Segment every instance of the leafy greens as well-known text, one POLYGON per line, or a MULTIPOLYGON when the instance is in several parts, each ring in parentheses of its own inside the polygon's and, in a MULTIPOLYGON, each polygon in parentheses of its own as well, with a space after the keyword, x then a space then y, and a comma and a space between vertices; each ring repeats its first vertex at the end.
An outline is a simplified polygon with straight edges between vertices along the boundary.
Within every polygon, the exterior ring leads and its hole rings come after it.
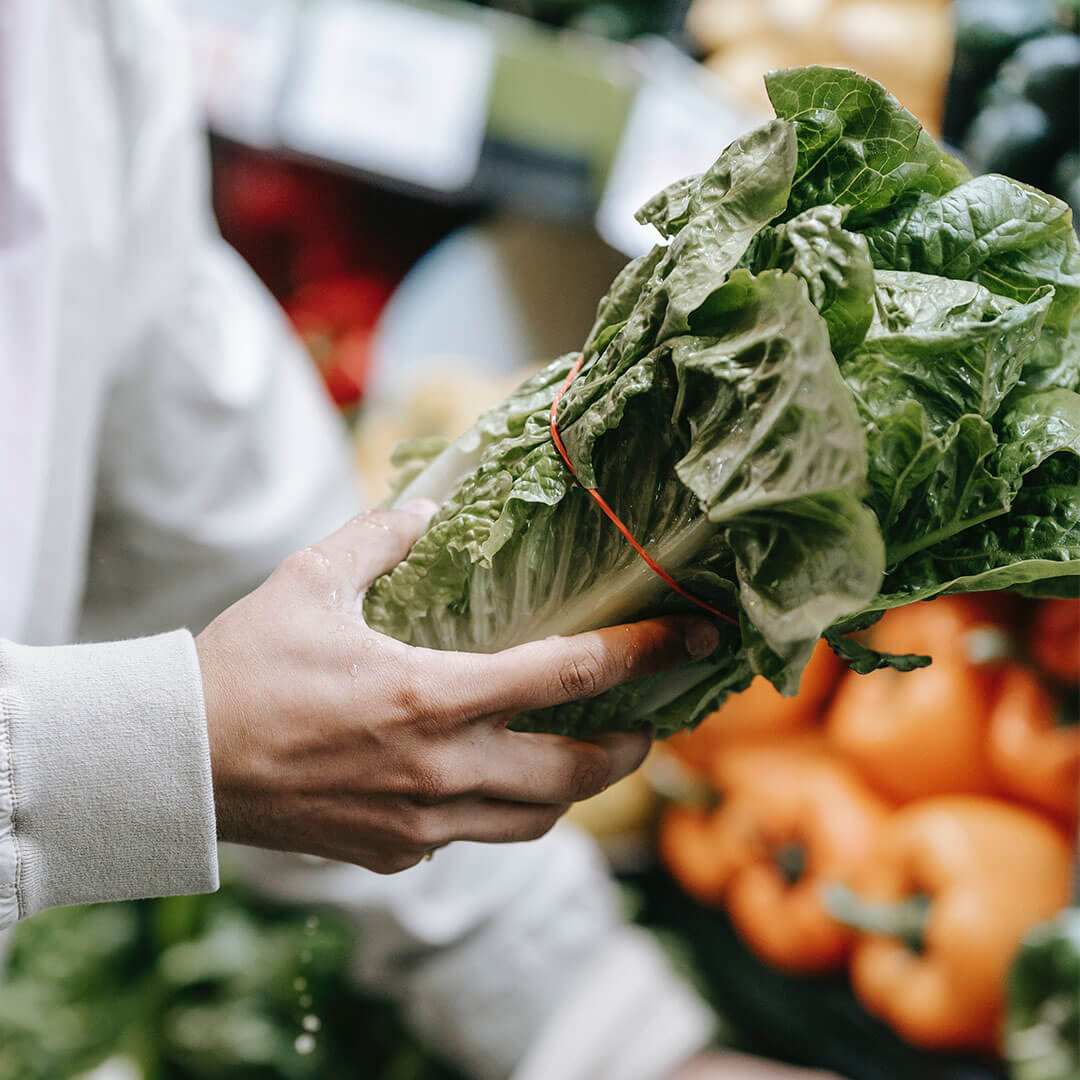
POLYGON ((949 592, 1012 587, 1059 595, 1075 591, 1080 559, 1080 250, 1064 203, 1001 176, 970 178, 879 85, 850 71, 814 67, 770 74, 766 82, 778 118, 732 143, 709 170, 668 187, 638 212, 663 238, 649 254, 628 264, 600 304, 581 370, 558 407, 558 425, 579 481, 568 472, 549 437, 550 404, 576 357, 560 358, 529 380, 449 447, 413 445, 400 455, 404 476, 397 498, 433 497, 441 506, 406 560, 369 589, 364 610, 371 626, 419 646, 485 651, 643 616, 696 610, 650 571, 582 489, 596 486, 650 554, 693 595, 737 617, 714 656, 675 672, 642 679, 585 702, 515 717, 514 727, 579 734, 651 724, 662 734, 692 725, 759 673, 792 694, 814 644, 823 633, 856 670, 919 666, 922 658, 878 656, 845 636, 892 606, 949 592))

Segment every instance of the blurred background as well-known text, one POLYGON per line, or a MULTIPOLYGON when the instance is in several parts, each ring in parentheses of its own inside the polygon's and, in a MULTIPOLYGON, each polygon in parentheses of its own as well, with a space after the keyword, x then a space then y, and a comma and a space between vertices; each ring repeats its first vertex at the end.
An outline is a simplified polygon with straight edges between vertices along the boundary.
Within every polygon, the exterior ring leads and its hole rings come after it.
MULTIPOLYGON (((499 0, 486 4, 378 0, 181 0, 212 148, 214 201, 221 229, 285 307, 352 431, 357 469, 372 503, 387 495, 391 447, 406 436, 456 436, 532 369, 579 345, 615 272, 651 243, 632 211, 664 184, 708 165, 729 141, 770 114, 761 77, 768 69, 813 63, 852 67, 877 78, 977 172, 1001 171, 1060 195, 1080 214, 1080 5, 1074 0, 499 0)), ((985 604, 942 599, 875 629, 892 651, 921 651, 936 637, 949 654, 892 687, 892 672, 843 676, 829 655, 817 656, 797 700, 755 686, 690 735, 657 748, 645 769, 571 815, 598 838, 625 885, 628 909, 657 932, 718 1009, 725 1044, 863 1079, 1074 1080, 1080 1076, 1080 925, 1074 919, 1034 933, 999 993, 1010 1002, 1009 1058, 952 1054, 941 1040, 872 1019, 845 971, 855 931, 883 913, 795 909, 858 854, 862 825, 928 799, 929 830, 951 827, 936 798, 991 793, 1014 818, 1016 843, 1035 819, 1075 835, 1080 731, 1075 724, 1080 668, 1077 603, 990 598, 985 604), (957 763, 934 734, 960 715, 971 737, 957 763), (781 898, 753 890, 763 865, 793 888, 781 898), (784 793, 803 790, 817 820, 791 821, 784 793), (888 735, 874 741, 859 724, 869 714, 888 735)), ((451 1077, 434 1048, 417 1045, 388 1005, 359 1001, 347 978, 350 940, 331 912, 279 910, 228 884, 218 895, 50 911, 20 927, 0 995, 0 1080, 217 1078, 423 1080, 451 1077)), ((981 950, 994 955, 995 891, 1007 888, 1008 862, 982 867, 974 851, 956 850, 971 907, 987 915, 981 950)), ((941 965, 980 963, 942 949, 941 965)))

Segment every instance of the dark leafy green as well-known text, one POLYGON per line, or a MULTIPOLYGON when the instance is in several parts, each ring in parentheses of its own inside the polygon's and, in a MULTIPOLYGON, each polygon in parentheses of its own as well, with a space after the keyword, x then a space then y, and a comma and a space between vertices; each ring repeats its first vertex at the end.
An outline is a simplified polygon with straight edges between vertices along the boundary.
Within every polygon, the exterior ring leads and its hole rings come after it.
POLYGON ((890 221, 868 229, 865 233, 876 268, 917 271, 980 283, 996 295, 1028 304, 1050 286, 1053 290, 1040 345, 1027 362, 1023 377, 1026 385, 1077 387, 1080 383, 1080 243, 1072 227, 1071 210, 1063 201, 1005 177, 990 175, 978 177, 933 200, 909 208, 890 221))
POLYGON ((848 209, 848 223, 852 228, 872 220, 875 214, 896 204, 906 204, 924 195, 936 196, 948 191, 969 177, 965 166, 941 150, 916 118, 879 84, 849 70, 810 66, 769 73, 764 82, 777 116, 794 122, 798 143, 797 167, 785 217, 793 217, 810 207, 831 204, 848 209))
POLYGON ((696 610, 649 570, 582 489, 595 486, 651 554, 694 596, 737 617, 714 657, 679 671, 644 679, 585 702, 515 718, 515 727, 579 734, 649 724, 666 733, 694 723, 759 673, 790 694, 820 634, 857 670, 922 667, 927 657, 874 654, 857 636, 883 609, 945 593, 1005 587, 1058 595, 1075 591, 1080 560, 1080 363, 1080 257, 1065 204, 1003 177, 970 178, 879 85, 850 71, 804 68, 771 74, 766 81, 779 117, 729 146, 710 170, 668 187, 638 212, 664 241, 627 266, 600 304, 578 374, 559 407, 558 422, 577 479, 566 469, 549 436, 550 403, 576 357, 551 363, 441 454, 417 445, 403 453, 404 499, 427 495, 442 505, 406 561, 372 586, 364 605, 371 625, 415 645, 485 651, 641 616, 696 610))

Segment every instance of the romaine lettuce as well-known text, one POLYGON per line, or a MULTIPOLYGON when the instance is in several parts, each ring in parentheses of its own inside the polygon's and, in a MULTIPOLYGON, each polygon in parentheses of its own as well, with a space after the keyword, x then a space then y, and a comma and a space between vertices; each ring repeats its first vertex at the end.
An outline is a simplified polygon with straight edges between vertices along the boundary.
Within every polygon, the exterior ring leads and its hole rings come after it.
POLYGON ((549 437, 550 404, 576 357, 554 361, 448 448, 414 445, 400 459, 406 475, 398 498, 433 497, 441 507, 403 564, 375 582, 364 601, 370 625, 419 646, 486 651, 647 615, 696 610, 649 570, 582 489, 595 485, 650 554, 692 594, 738 618, 713 657, 678 671, 643 679, 588 701, 515 718, 515 727, 580 734, 650 724, 663 734, 693 724, 760 673, 791 694, 817 638, 824 634, 857 670, 925 663, 918 657, 881 657, 842 637, 889 607, 946 592, 1015 587, 1062 594, 1074 589, 1080 564, 1080 359, 1080 252, 1063 203, 1001 177, 970 178, 879 85, 852 72, 808 67, 768 76, 777 119, 731 144, 709 171, 668 187, 639 211, 665 241, 625 268, 599 306, 580 372, 558 408, 559 429, 579 479, 569 473, 549 437))

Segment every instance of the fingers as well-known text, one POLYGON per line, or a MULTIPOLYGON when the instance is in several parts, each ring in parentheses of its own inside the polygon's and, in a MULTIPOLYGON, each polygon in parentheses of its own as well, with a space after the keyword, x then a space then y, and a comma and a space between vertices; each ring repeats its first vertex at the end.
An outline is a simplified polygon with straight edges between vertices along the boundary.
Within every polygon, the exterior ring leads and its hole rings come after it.
POLYGON ((534 805, 483 799, 479 800, 464 800, 460 804, 440 807, 436 834, 440 837, 433 846, 438 847, 457 840, 490 843, 512 843, 536 840, 546 834, 566 811, 567 805, 534 805))
POLYGON ((292 558, 328 559, 335 568, 344 568, 349 582, 359 591, 366 589, 378 576, 389 571, 404 559, 438 507, 429 500, 415 500, 396 510, 374 510, 356 516, 340 529, 307 551, 298 553, 292 558))
POLYGON ((559 804, 576 802, 592 797, 637 768, 645 758, 651 745, 651 736, 641 732, 605 735, 587 742, 556 736, 512 732, 498 727, 492 734, 494 741, 485 757, 484 771, 477 790, 487 797, 506 801, 539 804, 559 804))
POLYGON ((526 644, 493 655, 455 654, 447 657, 442 693, 444 700, 467 706, 473 715, 504 714, 555 706, 597 695, 621 683, 708 656, 719 645, 719 632, 713 624, 699 617, 667 617, 526 644))
POLYGON ((378 807, 375 818, 365 814, 362 829, 357 830, 356 811, 331 813, 320 819, 317 844, 305 844, 304 851, 317 847, 316 853, 324 857, 358 864, 380 873, 395 873, 413 866, 425 856, 453 842, 515 843, 534 840, 544 835, 566 811, 567 805, 522 804, 475 797, 462 797, 432 806, 420 805, 408 800, 387 800, 378 807))
POLYGON ((611 765, 607 786, 614 784, 639 768, 652 748, 653 736, 651 728, 648 732, 641 731, 631 732, 611 732, 593 737, 588 741, 604 750, 611 765))

